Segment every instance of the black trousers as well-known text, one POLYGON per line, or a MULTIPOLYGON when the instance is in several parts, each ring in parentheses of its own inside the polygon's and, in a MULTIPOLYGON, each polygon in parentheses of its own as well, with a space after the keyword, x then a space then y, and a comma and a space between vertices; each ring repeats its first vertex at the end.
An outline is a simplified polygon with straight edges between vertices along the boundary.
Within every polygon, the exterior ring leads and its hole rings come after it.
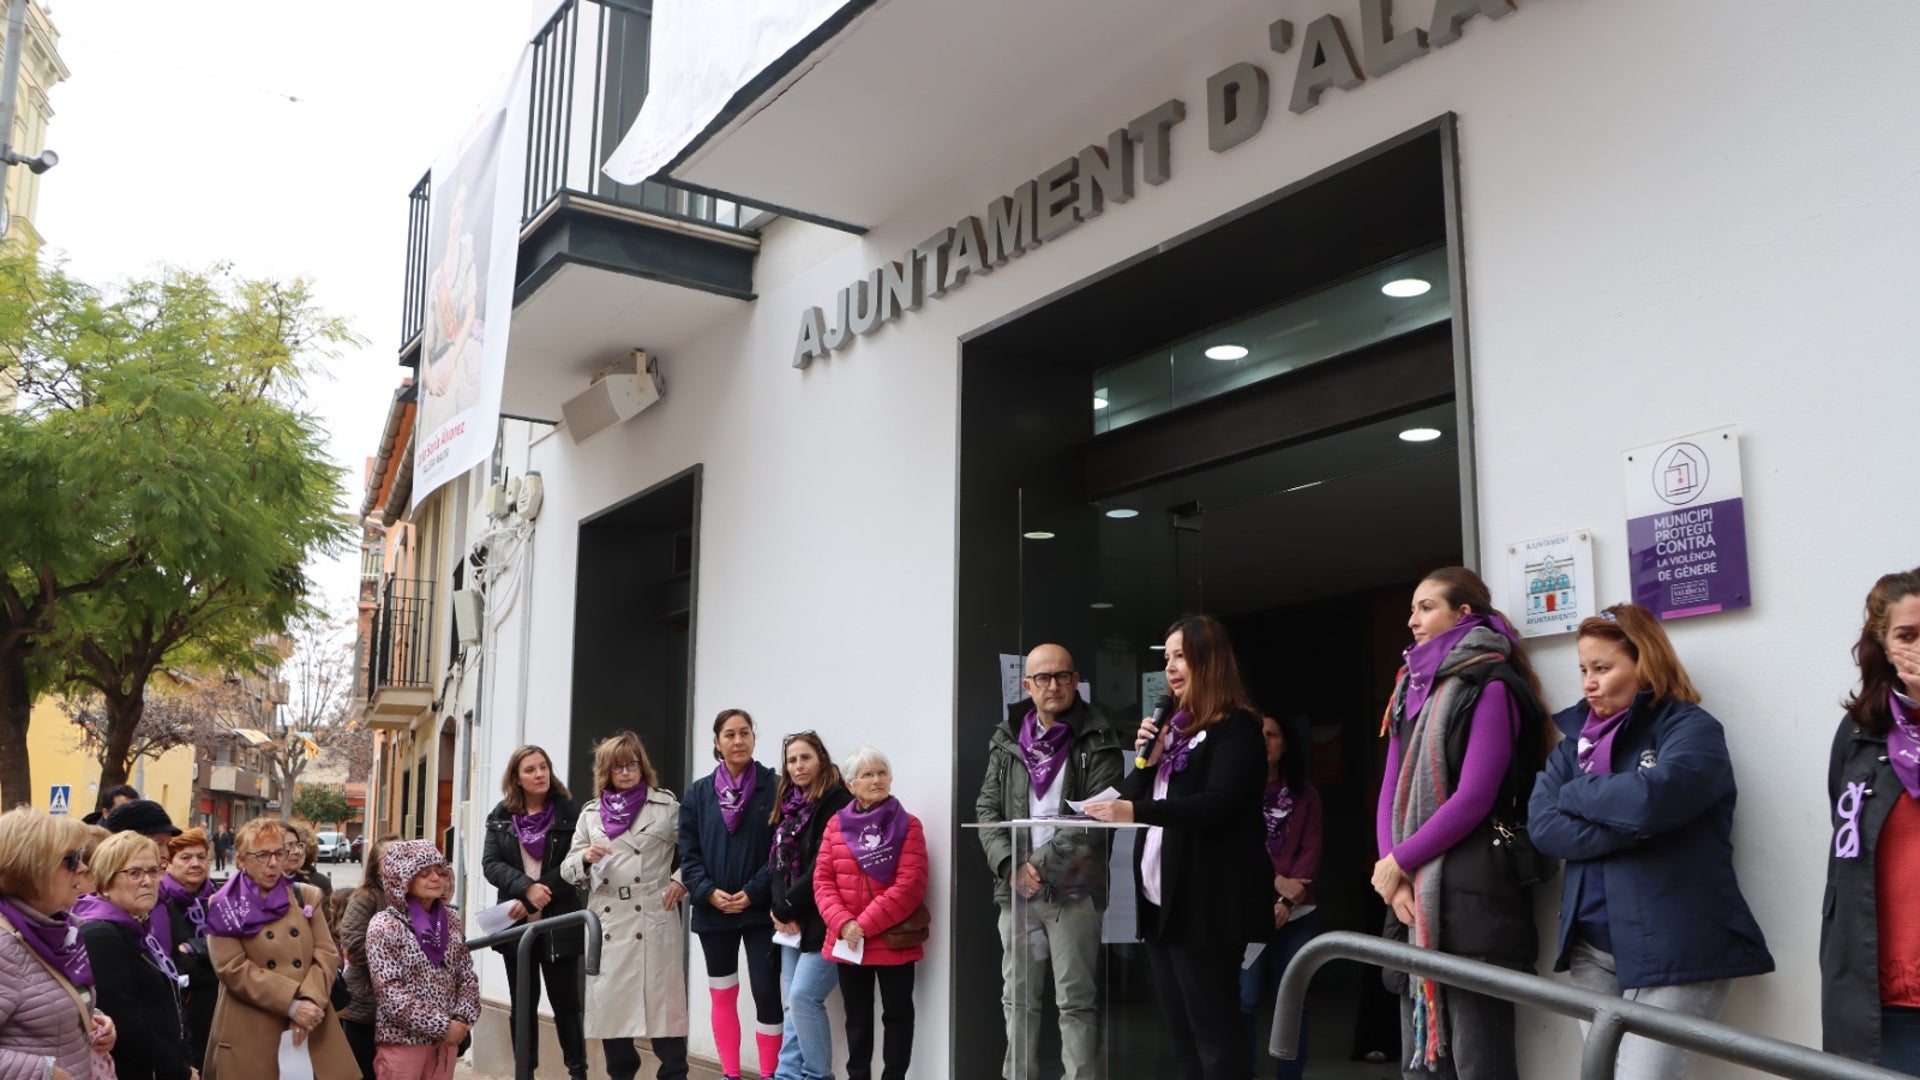
POLYGON ((701 945, 710 979, 738 975, 742 946, 745 950, 747 969, 758 1023, 777 1027, 783 1024, 784 1014, 779 988, 779 958, 772 941, 773 927, 766 925, 759 927, 698 932, 697 936, 701 945))
MULTIPOLYGON (((874 984, 878 981, 882 1009, 883 1039, 881 1080, 904 1080, 910 1063, 915 1021, 913 990, 916 964, 912 962, 874 967, 838 964, 839 985, 845 1010, 848 1048, 847 1080, 870 1080, 874 1040, 874 984)), ((1233 1007, 1237 1011, 1237 984, 1233 1007)))
MULTIPOLYGON (((532 997, 527 1007, 537 1010, 540 998, 540 981, 544 980, 566 1069, 571 1080, 586 1080, 588 1069, 584 1032, 582 962, 580 956, 567 956, 556 959, 535 961, 532 985, 524 988, 532 997)), ((516 961, 511 953, 505 957, 510 1006, 517 1011, 521 991, 516 961)), ((539 1055, 536 1023, 536 1037, 530 1051, 530 1062, 537 1066, 539 1055)), ((517 1025, 510 1023, 510 1037, 517 1040, 517 1025)), ((545 943, 535 942, 536 950, 545 943)))
POLYGON ((374 1064, 377 1049, 374 1025, 344 1019, 340 1019, 340 1027, 362 1071, 363 1077, 375 1077, 374 1064))
MULTIPOLYGON (((608 1074, 611 1080, 635 1080, 642 1062, 640 1052, 633 1038, 602 1039, 608 1074)), ((687 1037, 655 1037, 650 1040, 654 1054, 662 1060, 655 1075, 660 1080, 684 1080, 689 1074, 687 1050, 687 1037)))
POLYGON ((1253 1074, 1247 1056, 1248 1041, 1239 1007, 1239 973, 1245 946, 1188 946, 1151 943, 1145 946, 1161 1007, 1168 1026, 1173 1056, 1173 1075, 1184 1080, 1240 1080, 1253 1074))

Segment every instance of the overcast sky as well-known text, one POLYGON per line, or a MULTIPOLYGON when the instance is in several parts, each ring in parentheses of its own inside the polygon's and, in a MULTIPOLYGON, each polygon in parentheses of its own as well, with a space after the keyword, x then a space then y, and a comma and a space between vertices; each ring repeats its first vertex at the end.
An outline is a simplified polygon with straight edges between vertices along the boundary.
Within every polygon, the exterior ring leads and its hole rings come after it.
MULTIPOLYGON (((53 89, 48 143, 62 161, 42 177, 37 228, 72 273, 97 285, 149 272, 166 263, 198 268, 225 261, 247 277, 312 278, 321 305, 350 321, 367 344, 333 359, 308 387, 313 407, 326 420, 331 453, 342 466, 353 511, 360 505, 364 459, 373 453, 396 381, 407 193, 470 120, 533 30, 534 7, 551 10, 553 0, 384 0, 377 4, 343 5, 307 0, 196 0, 189 4, 133 0, 50 0, 48 7, 71 78, 53 89)), ((351 610, 357 554, 310 568, 317 582, 342 614, 351 610)))

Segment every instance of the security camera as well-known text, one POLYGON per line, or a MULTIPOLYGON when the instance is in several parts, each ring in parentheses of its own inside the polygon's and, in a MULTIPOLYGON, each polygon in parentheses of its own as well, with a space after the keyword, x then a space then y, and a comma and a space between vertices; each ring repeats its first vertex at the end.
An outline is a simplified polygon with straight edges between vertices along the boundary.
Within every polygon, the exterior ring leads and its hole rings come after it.
POLYGON ((25 163, 33 174, 43 174, 59 163, 59 157, 57 153, 51 150, 46 150, 37 156, 26 160, 25 163))

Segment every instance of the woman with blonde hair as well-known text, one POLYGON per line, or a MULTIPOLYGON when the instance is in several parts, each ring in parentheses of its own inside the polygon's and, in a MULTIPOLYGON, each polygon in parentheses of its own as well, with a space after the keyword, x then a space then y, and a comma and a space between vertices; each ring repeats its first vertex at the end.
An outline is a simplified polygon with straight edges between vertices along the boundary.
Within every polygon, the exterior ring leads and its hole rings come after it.
POLYGON ((194 827, 165 840, 165 872, 160 881, 155 919, 165 917, 170 935, 171 959, 185 980, 183 993, 192 1050, 191 1061, 197 1065, 204 1060, 207 1038, 219 992, 219 982, 208 957, 204 927, 207 903, 217 888, 209 873, 210 842, 204 830, 194 827))
POLYGON ((307 1048, 315 1080, 350 1080, 361 1075, 331 1003, 331 989, 341 961, 321 909, 324 897, 316 886, 292 883, 281 868, 299 857, 288 850, 293 834, 282 821, 262 817, 246 823, 236 834, 237 873, 210 900, 207 921, 209 956, 223 985, 210 1034, 204 1073, 206 1080, 277 1080, 281 1037, 290 1033, 293 1046, 307 1048))
POLYGON ((583 1035, 602 1040, 611 1080, 635 1080, 641 1061, 635 1038, 649 1038, 661 1063, 656 1076, 676 1080, 688 1076, 687 1051, 688 1016, 683 959, 687 933, 678 906, 688 896, 676 873, 678 801, 659 786, 657 775, 637 734, 621 730, 595 745, 594 785, 597 796, 583 806, 561 871, 566 880, 589 891, 587 901, 601 917, 604 940, 600 974, 587 980, 583 1035))
POLYGON ((155 912, 163 870, 159 859, 163 850, 157 841, 137 832, 120 832, 100 844, 92 863, 99 891, 80 899, 73 909, 93 968, 108 975, 96 982, 97 1003, 116 1017, 120 1034, 112 1051, 118 1080, 190 1080, 197 1075, 181 994, 183 979, 173 960, 170 923, 164 911, 155 912))
POLYGON ((22 807, 0 814, 0 1073, 14 1072, 56 1080, 86 1080, 94 1074, 95 1057, 109 1055, 117 1041, 113 1020, 90 1005, 94 979, 87 952, 68 909, 83 895, 82 884, 91 880, 84 854, 92 829, 77 821, 22 807))

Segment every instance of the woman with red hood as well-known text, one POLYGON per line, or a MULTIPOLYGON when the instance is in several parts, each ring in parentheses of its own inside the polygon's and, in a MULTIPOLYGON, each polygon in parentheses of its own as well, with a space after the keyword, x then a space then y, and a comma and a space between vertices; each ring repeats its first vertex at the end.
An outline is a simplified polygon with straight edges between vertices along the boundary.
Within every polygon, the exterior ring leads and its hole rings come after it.
POLYGON ((367 965, 377 1000, 375 1073, 382 1080, 451 1080, 462 1043, 479 1017, 478 985, 471 958, 463 940, 461 917, 446 899, 452 885, 451 867, 430 840, 398 841, 387 848, 381 862, 382 883, 391 906, 373 916, 366 930, 367 965))

